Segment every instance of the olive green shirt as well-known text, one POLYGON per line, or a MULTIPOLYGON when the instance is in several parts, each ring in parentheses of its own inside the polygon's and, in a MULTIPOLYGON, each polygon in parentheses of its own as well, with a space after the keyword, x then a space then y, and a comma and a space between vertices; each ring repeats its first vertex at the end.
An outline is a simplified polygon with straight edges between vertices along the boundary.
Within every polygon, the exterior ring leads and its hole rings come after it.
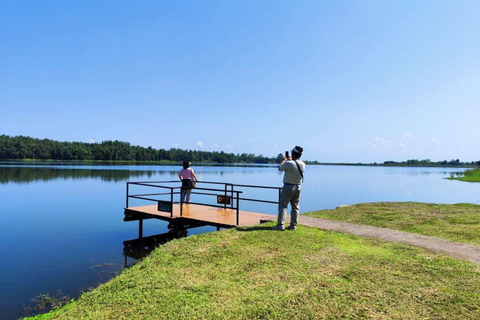
POLYGON ((296 160, 297 164, 298 162, 298 167, 296 165, 294 160, 287 160, 281 165, 279 165, 279 171, 283 171, 285 172, 283 182, 285 184, 301 184, 302 180, 302 177, 298 168, 299 166, 300 169, 303 173, 305 169, 305 164, 304 162, 300 160, 296 160))

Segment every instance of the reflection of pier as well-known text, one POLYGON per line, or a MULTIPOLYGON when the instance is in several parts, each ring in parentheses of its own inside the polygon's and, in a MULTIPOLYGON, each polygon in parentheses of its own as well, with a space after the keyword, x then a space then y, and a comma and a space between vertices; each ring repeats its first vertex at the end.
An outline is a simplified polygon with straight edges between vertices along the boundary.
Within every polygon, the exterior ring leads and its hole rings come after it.
POLYGON ((278 201, 281 188, 275 187, 247 185, 213 182, 197 182, 204 187, 193 188, 192 193, 199 202, 183 203, 181 199, 181 187, 179 181, 157 181, 155 182, 128 182, 125 213, 124 221, 139 221, 139 239, 142 239, 143 231, 143 219, 159 219, 169 222, 169 227, 180 229, 208 225, 225 228, 253 225, 268 221, 274 220, 276 216, 260 213, 240 210, 241 201, 266 203, 278 205, 278 201), (264 192, 271 192, 270 197, 274 197, 275 201, 255 198, 246 198, 242 196, 244 189, 260 189, 264 192), (129 199, 153 202, 157 204, 138 206, 129 206, 129 199), (130 193, 132 188, 140 188, 145 192, 134 194, 130 193), (152 192, 152 190, 158 190, 164 192, 152 192), (176 197, 181 201, 173 201, 176 197), (151 192, 145 193, 146 189, 151 192))

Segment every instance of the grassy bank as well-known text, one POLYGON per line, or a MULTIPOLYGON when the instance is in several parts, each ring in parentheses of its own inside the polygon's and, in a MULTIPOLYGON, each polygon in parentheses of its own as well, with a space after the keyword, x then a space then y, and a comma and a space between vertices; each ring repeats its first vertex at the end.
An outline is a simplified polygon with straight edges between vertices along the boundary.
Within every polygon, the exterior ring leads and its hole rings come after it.
POLYGON ((480 182, 480 168, 478 168, 476 169, 467 170, 464 172, 460 174, 462 175, 455 177, 453 176, 447 179, 453 180, 457 180, 469 182, 480 182))
POLYGON ((480 311, 480 266, 415 248, 300 226, 298 231, 273 232, 270 225, 241 230, 232 229, 175 240, 157 249, 148 257, 109 282, 86 294, 67 307, 37 319, 311 319, 367 318, 382 319, 477 319, 480 311))
POLYGON ((372 203, 360 204, 338 208, 333 210, 325 210, 307 213, 305 215, 319 218, 342 221, 388 228, 431 236, 435 236, 454 241, 480 245, 480 206, 472 204, 459 204, 451 205, 405 202, 393 202, 389 203, 372 203))

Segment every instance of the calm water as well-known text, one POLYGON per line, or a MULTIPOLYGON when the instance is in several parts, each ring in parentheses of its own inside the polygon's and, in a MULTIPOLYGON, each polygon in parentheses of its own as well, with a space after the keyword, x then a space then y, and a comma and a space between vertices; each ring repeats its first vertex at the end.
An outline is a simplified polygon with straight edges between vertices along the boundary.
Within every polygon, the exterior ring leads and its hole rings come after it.
MULTIPOLYGON (((32 299, 41 294, 49 293, 54 296, 58 291, 75 299, 81 292, 108 280, 125 267, 125 260, 130 266, 136 260, 123 255, 124 241, 138 238, 138 222, 123 222, 123 213, 126 181, 176 180, 180 168, 171 166, 112 166, 32 165, 0 164, 1 231, 0 236, 0 319, 13 319, 26 315, 26 309, 36 306, 32 299)), ((397 168, 342 166, 309 166, 306 171, 301 203, 301 212, 334 208, 343 204, 383 201, 413 201, 443 203, 480 203, 480 184, 476 184, 445 180, 452 173, 464 169, 438 168, 397 168)), ((206 167, 194 167, 200 180, 276 186, 281 186, 282 176, 275 167, 206 167)), ((164 233, 168 231, 166 223, 147 219, 144 223, 144 236, 164 233)), ((275 205, 260 205, 252 203, 241 203, 241 208, 275 214, 275 205)), ((189 235, 204 232, 214 231, 214 227, 203 227, 187 231, 189 235)), ((276 197, 271 193, 247 194, 246 197, 276 197)))

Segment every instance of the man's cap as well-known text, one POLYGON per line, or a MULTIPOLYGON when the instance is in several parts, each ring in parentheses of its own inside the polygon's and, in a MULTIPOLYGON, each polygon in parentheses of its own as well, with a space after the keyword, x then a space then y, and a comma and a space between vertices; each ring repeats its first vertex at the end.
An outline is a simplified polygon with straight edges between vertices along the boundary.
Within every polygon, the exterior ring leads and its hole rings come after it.
POLYGON ((301 155, 303 151, 303 148, 302 148, 298 146, 294 146, 296 147, 292 149, 292 153, 293 152, 297 153, 301 155))

